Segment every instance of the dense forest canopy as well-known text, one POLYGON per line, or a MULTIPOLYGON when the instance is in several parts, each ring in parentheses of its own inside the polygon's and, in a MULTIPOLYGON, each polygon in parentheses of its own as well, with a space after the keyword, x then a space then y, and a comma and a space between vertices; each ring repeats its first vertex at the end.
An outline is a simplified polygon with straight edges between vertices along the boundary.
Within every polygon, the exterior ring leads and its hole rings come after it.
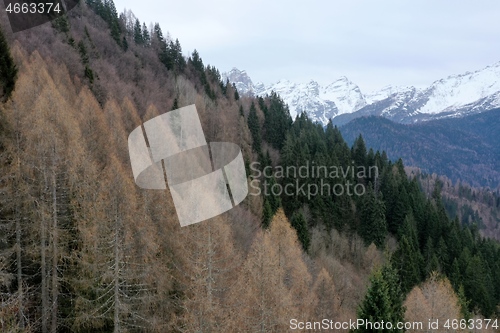
POLYGON ((223 81, 217 68, 205 64, 197 50, 185 58, 180 42, 163 33, 158 23, 149 27, 129 12, 118 15, 112 0, 88 0, 51 23, 10 36, 2 15, 0 43, 0 80, 4 93, 0 111, 1 178, 0 183, 0 329, 15 332, 281 332, 289 329, 291 318, 343 321, 359 318, 396 322, 406 320, 496 318, 500 301, 500 244, 481 235, 476 222, 462 223, 458 216, 450 218, 438 184, 427 194, 417 176, 408 176, 402 160, 390 161, 384 151, 371 150, 360 135, 350 147, 332 123, 325 128, 312 122, 304 113, 292 120, 284 102, 277 93, 258 97, 241 96, 232 84, 223 81), (144 191, 134 185, 127 148, 127 135, 143 122, 165 112, 195 103, 208 141, 227 141, 237 143, 243 151, 249 183, 260 190, 231 211, 205 222, 181 229, 169 191, 144 191), (303 174, 275 173, 279 170, 302 170, 303 174), (293 195, 265 189, 294 189, 293 195))

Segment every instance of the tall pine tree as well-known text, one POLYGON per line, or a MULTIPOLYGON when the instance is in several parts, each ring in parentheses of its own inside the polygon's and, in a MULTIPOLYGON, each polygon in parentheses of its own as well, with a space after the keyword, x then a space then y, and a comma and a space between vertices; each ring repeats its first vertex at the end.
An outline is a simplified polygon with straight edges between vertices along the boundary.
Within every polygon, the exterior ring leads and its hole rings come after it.
POLYGON ((381 269, 376 271, 370 279, 370 286, 363 302, 358 310, 358 318, 374 324, 384 322, 385 324, 383 328, 376 329, 372 326, 367 325, 359 327, 352 332, 358 333, 379 332, 379 333, 388 332, 405 332, 396 328, 398 322, 404 322, 404 317, 405 309, 403 305, 403 295, 400 288, 396 271, 392 266, 386 265, 381 269), (388 326, 389 322, 393 326, 388 326))
POLYGON ((8 99, 14 89, 17 73, 17 68, 11 55, 9 46, 5 37, 0 27, 0 101, 8 99))
POLYGON ((261 154, 262 150, 261 149, 261 144, 262 138, 261 140, 260 125, 259 120, 257 114, 256 108, 254 103, 252 102, 249 113, 248 120, 248 126, 250 130, 252 136, 253 142, 253 149, 259 154, 261 154))

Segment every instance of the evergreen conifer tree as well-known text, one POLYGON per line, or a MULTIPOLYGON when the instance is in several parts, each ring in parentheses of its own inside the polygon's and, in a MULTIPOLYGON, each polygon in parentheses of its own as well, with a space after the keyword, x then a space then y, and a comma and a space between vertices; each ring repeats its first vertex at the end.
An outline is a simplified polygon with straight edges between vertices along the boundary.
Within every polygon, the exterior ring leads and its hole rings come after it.
POLYGON ((252 102, 249 113, 248 120, 248 126, 250 130, 252 136, 253 142, 253 148, 259 155, 261 152, 261 140, 260 125, 256 110, 255 104, 252 102))
POLYGON ((385 207, 383 201, 375 197, 371 183, 370 183, 366 194, 363 199, 361 211, 360 233, 366 244, 374 243, 377 247, 381 247, 384 243, 387 232, 387 225, 385 217, 385 207))
POLYGON ((142 31, 141 25, 139 20, 137 18, 134 25, 134 40, 136 44, 141 45, 144 43, 142 31))
POLYGON ((359 333, 378 332, 382 333, 389 332, 404 332, 404 330, 398 330, 396 326, 398 322, 404 322, 404 315, 405 309, 403 305, 404 298, 400 288, 396 271, 392 266, 386 265, 381 269, 376 271, 370 279, 370 286, 363 302, 358 310, 358 318, 373 323, 380 323, 383 321, 385 324, 383 328, 376 329, 368 326, 362 326, 352 332, 359 333), (387 327, 389 322, 392 324, 391 328, 387 327))
POLYGON ((262 215, 262 227, 265 229, 269 228, 273 214, 271 206, 266 196, 264 199, 263 211, 262 215))
POLYGON ((291 221, 292 227, 296 228, 298 238, 302 245, 303 249, 307 252, 310 244, 310 236, 306 220, 301 212, 296 212, 292 217, 291 221))
POLYGON ((8 99, 14 89, 17 75, 17 68, 11 55, 9 46, 5 37, 1 29, 0 30, 0 101, 8 99))

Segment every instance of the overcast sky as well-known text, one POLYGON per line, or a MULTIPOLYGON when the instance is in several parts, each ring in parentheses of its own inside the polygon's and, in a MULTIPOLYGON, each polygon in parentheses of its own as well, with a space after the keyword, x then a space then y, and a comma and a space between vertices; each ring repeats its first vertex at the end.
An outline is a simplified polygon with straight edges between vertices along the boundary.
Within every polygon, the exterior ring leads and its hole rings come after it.
POLYGON ((363 0, 328 1, 254 0, 239 1, 229 0, 179 0, 166 2, 157 0, 114 0, 120 14, 125 8, 131 9, 138 18, 148 24, 159 22, 165 35, 168 31, 173 38, 179 38, 185 54, 198 50, 205 64, 213 65, 223 72, 235 67, 246 70, 254 82, 260 81, 269 84, 285 78, 299 83, 315 80, 323 84, 329 83, 341 76, 346 76, 359 85, 363 92, 369 92, 390 84, 395 85, 424 87, 436 80, 450 75, 483 68, 500 60, 500 0, 453 1, 437 0, 363 0))

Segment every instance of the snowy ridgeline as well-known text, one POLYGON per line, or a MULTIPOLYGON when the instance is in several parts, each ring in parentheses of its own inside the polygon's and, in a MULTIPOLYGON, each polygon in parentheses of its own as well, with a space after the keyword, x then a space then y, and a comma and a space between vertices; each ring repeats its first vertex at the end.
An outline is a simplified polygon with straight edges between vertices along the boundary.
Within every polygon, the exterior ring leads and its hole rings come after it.
POLYGON ((370 93, 363 93, 358 86, 346 77, 342 77, 327 85, 323 86, 313 80, 307 83, 297 83, 286 80, 281 80, 269 86, 259 83, 254 84, 246 72, 234 68, 229 72, 223 74, 223 78, 235 84, 241 94, 264 95, 273 91, 277 92, 284 100, 288 104, 292 118, 303 111, 307 112, 310 118, 325 125, 333 118, 335 123, 340 125, 360 116, 371 115, 383 116, 398 122, 407 123, 446 117, 456 117, 500 107, 500 62, 482 69, 458 75, 453 75, 435 82, 425 89, 418 89, 414 87, 402 87, 388 86, 378 91, 370 93))

